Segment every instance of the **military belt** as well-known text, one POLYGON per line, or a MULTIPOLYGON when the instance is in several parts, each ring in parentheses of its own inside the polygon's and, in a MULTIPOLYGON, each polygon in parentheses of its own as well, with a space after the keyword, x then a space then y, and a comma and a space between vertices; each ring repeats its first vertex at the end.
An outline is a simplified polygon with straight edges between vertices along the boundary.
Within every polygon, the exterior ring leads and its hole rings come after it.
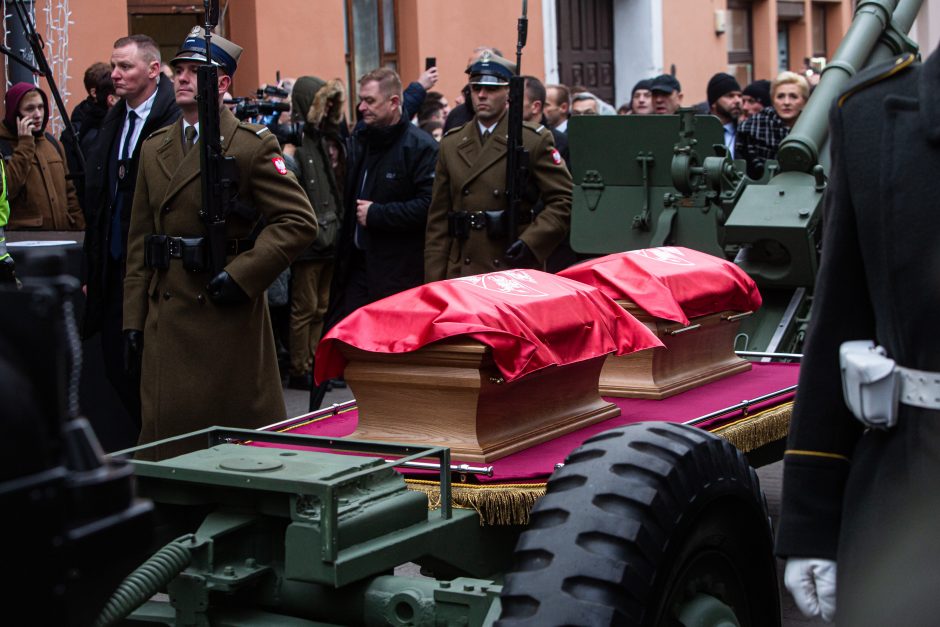
MULTIPOLYGON (((506 212, 502 210, 495 211, 460 211, 448 213, 448 232, 450 236, 463 241, 468 238, 472 230, 486 230, 489 237, 496 239, 505 239, 506 227, 506 212)), ((533 220, 531 211, 519 212, 516 224, 528 224, 533 220)))
MULTIPOLYGON (((208 269, 208 243, 205 237, 179 237, 163 235, 150 235, 145 238, 145 265, 150 268, 159 269, 168 269, 172 259, 181 259, 185 269, 195 272, 200 272, 208 269)), ((227 256, 234 256, 251 249, 254 245, 254 239, 230 239, 225 242, 227 256)))

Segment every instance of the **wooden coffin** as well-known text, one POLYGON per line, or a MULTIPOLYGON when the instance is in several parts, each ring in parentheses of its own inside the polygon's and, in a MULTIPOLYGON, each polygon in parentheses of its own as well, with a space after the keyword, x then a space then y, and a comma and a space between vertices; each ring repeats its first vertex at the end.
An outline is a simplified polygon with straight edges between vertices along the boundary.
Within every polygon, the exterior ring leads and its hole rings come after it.
POLYGON ((666 347, 650 349, 623 356, 612 355, 607 358, 600 376, 599 391, 605 396, 660 399, 751 369, 751 364, 734 353, 734 340, 740 325, 740 320, 751 314, 728 311, 692 318, 688 326, 676 322, 653 317, 631 301, 617 300, 619 304, 656 334, 666 347))
POLYGON ((411 353, 391 354, 367 352, 342 343, 341 351, 348 361, 344 377, 356 398, 359 414, 357 430, 349 437, 353 438, 451 447, 454 459, 477 462, 489 462, 619 414, 619 408, 601 398, 598 389, 598 380, 606 355, 570 365, 549 367, 507 383, 493 363, 490 347, 471 340, 461 339, 438 342, 411 353))

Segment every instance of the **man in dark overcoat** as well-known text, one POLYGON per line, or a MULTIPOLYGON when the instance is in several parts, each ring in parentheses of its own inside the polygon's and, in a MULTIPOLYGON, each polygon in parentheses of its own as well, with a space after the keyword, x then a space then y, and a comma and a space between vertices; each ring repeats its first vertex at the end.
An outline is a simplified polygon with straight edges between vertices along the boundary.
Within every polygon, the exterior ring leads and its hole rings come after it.
POLYGON ((450 131, 442 138, 425 238, 425 278, 427 282, 517 267, 539 268, 568 234, 570 222, 572 179, 559 152, 555 149, 551 132, 545 127, 523 124, 522 141, 529 153, 530 171, 528 185, 523 194, 523 209, 518 217, 519 238, 510 244, 497 227, 488 234, 487 219, 499 220, 491 212, 504 211, 508 205, 506 193, 506 163, 508 127, 507 105, 509 80, 514 72, 514 66, 504 59, 486 52, 468 70, 476 115, 471 121, 450 131), (540 197, 544 208, 533 217, 532 207, 540 197))
POLYGON ((935 328, 940 315, 940 220, 934 187, 940 168, 940 54, 935 53, 922 65, 910 53, 858 75, 835 103, 830 116, 832 167, 826 203, 822 260, 785 459, 783 500, 776 552, 787 559, 786 582, 802 610, 845 625, 935 625, 940 608, 940 537, 936 531, 940 505, 940 337, 935 328), (919 371, 918 393, 911 395, 907 376, 902 376, 896 426, 886 429, 866 428, 849 410, 843 397, 839 351, 843 341, 873 340, 901 367, 919 371))
POLYGON ((83 336, 87 339, 99 332, 106 375, 128 415, 109 414, 95 417, 96 433, 107 451, 119 450, 135 445, 140 429, 139 381, 128 374, 124 366, 122 326, 123 290, 127 238, 141 146, 151 133, 176 121, 181 113, 175 102, 172 82, 162 75, 160 51, 155 41, 146 35, 138 34, 116 40, 111 60, 111 77, 120 100, 105 116, 93 147, 86 153, 85 188, 85 206, 88 211, 84 247, 87 294, 83 323, 83 336))
MULTIPOLYGON (((284 418, 286 413, 265 294, 267 287, 317 235, 316 218, 305 193, 285 165, 276 140, 266 128, 239 122, 221 103, 222 94, 229 88, 241 48, 221 37, 212 36, 212 61, 219 66, 219 97, 222 151, 237 162, 237 209, 226 220, 227 264, 215 277, 198 267, 199 247, 206 246, 204 225, 198 213, 202 207, 196 71, 205 60, 205 41, 199 29, 193 30, 172 62, 176 100, 182 111, 182 119, 150 136, 143 145, 130 229, 124 307, 125 338, 129 354, 141 354, 142 444, 213 425, 253 428, 284 418)), ((168 445, 158 452, 161 458, 180 452, 183 448, 168 445)))
POLYGON ((414 126, 402 113, 402 87, 398 74, 387 68, 379 68, 364 75, 359 82, 358 109, 363 121, 348 142, 343 223, 337 245, 337 261, 328 317, 330 326, 363 305, 422 284, 424 231, 431 197, 438 145, 430 135, 414 126))

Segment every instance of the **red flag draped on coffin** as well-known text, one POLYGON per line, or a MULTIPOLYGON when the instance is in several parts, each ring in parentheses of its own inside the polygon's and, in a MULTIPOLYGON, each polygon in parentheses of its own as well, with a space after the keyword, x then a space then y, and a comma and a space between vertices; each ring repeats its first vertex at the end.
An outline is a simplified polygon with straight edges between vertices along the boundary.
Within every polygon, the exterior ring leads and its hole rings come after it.
POLYGON ((614 254, 588 261, 564 270, 558 274, 598 288, 612 299, 630 299, 648 313, 656 317, 689 325, 689 318, 725 311, 753 311, 760 307, 762 301, 755 282, 735 264, 717 257, 682 247, 661 247, 614 254))
POLYGON ((366 351, 386 353, 403 353, 413 351, 436 341, 459 336, 469 337, 491 347, 494 361, 505 378, 509 381, 551 365, 566 365, 610 353, 621 355, 663 345, 648 329, 597 289, 559 276, 531 270, 510 270, 431 283, 394 295, 358 309, 333 328, 321 341, 315 358, 315 377, 318 382, 342 375, 346 363, 336 343, 343 342, 366 351))

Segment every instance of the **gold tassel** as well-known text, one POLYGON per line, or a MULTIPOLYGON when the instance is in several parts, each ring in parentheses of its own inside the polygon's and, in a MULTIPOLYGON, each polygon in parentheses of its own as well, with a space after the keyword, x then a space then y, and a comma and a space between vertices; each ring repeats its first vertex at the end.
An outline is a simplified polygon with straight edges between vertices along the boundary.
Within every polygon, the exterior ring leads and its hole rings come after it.
POLYGON ((750 416, 745 417, 733 422, 710 431, 725 439, 741 451, 746 453, 755 450, 764 445, 786 438, 792 414, 793 401, 781 405, 750 416))
MULTIPOLYGON (((481 525, 503 525, 528 524, 530 511, 536 500, 545 493, 545 483, 529 483, 523 484, 478 485, 452 485, 451 492, 452 507, 463 509, 473 509, 479 514, 481 525)), ((426 493, 431 510, 439 508, 441 499, 440 488, 438 482, 410 479, 406 481, 409 489, 426 493)))
MULTIPOLYGON (((473 509, 479 514, 481 525, 528 525, 531 509, 537 499, 545 494, 546 483, 524 483, 492 485, 452 484, 452 506, 461 509, 473 509)), ((721 426, 711 432, 727 440, 744 453, 787 437, 793 402, 784 404, 721 426)), ((434 510, 440 507, 441 496, 439 482, 408 479, 406 483, 409 489, 422 492, 427 496, 429 509, 434 510)))

